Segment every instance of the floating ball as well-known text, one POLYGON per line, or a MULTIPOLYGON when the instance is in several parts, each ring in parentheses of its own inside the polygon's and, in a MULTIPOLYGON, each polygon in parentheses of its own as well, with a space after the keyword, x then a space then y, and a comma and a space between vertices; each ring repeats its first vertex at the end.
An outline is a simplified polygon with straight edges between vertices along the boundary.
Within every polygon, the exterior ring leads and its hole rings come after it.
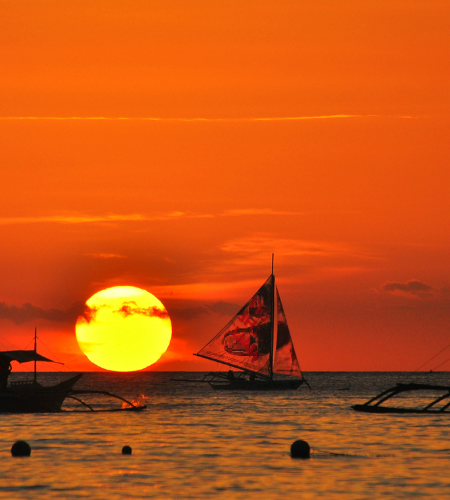
POLYGON ((127 455, 131 455, 132 453, 132 449, 131 447, 126 445, 122 449, 122 454, 127 455))
POLYGON ((27 442, 23 441, 17 441, 12 445, 11 452, 12 456, 30 456, 31 454, 31 448, 27 442))
POLYGON ((309 444, 305 441, 301 440, 296 440, 291 446, 291 457, 296 458, 310 458, 310 448, 309 444))

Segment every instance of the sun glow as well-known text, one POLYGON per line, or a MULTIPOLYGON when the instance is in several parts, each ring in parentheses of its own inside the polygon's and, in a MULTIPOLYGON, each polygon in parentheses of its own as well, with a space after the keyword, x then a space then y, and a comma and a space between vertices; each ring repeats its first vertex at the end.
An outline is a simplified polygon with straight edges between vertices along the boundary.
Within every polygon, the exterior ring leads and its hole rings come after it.
POLYGON ((102 290, 91 297, 86 303, 86 311, 84 315, 79 317, 76 324, 76 337, 80 348, 90 361, 102 368, 115 371, 131 371, 140 370, 154 364, 167 349, 170 343, 172 332, 171 322, 167 311, 162 303, 152 294, 142 289, 128 286, 120 286, 102 290))

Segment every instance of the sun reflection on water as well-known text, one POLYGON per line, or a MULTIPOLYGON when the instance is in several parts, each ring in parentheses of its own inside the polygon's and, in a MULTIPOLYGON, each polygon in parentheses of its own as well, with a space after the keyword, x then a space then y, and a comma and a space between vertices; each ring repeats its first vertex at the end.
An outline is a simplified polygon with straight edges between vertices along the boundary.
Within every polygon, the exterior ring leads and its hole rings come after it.
POLYGON ((86 374, 87 383, 118 393, 131 400, 138 394, 144 395, 148 409, 141 412, 0 416, 3 482, 0 486, 0 495, 10 499, 39 498, 51 499, 88 498, 95 500, 133 498, 170 498, 277 499, 287 496, 310 499, 335 498, 358 500, 369 498, 442 498, 447 495, 450 482, 447 472, 450 452, 448 444, 450 425, 448 417, 409 415, 384 416, 360 414, 349 409, 352 404, 364 401, 390 381, 388 375, 355 375, 311 374, 308 379, 314 390, 301 390, 281 394, 221 393, 212 391, 206 384, 174 384, 169 381, 172 374, 142 372, 135 374, 86 374), (310 460, 291 459, 289 451, 292 441, 305 439, 313 449, 310 460), (27 459, 12 459, 9 449, 17 439, 25 439, 32 446, 32 455, 27 459), (126 443, 134 449, 131 456, 123 456, 120 451, 126 443), (350 384, 350 391, 337 390, 350 384))

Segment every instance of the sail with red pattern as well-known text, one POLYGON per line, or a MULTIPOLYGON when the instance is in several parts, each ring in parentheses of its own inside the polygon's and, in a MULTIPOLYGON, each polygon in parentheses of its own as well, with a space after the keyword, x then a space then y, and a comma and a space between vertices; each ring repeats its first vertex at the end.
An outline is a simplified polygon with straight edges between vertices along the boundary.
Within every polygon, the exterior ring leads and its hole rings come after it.
POLYGON ((297 357, 295 351, 291 336, 284 311, 278 289, 276 289, 277 311, 277 338, 274 363, 274 373, 293 376, 301 378, 302 375, 297 357))
POLYGON ((273 313, 273 277, 271 276, 256 293, 232 319, 208 344, 199 351, 197 355, 206 358, 267 377, 271 377, 271 356, 273 325, 272 321, 273 313))

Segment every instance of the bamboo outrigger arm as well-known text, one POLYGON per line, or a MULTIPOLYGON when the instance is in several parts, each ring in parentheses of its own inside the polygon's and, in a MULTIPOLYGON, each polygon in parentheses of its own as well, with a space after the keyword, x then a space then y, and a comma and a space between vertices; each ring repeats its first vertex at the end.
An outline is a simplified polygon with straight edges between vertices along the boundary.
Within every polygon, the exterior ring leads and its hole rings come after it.
POLYGON ((396 386, 386 390, 362 404, 353 405, 352 408, 356 411, 368 413, 392 413, 403 414, 407 413, 428 414, 438 415, 441 414, 450 414, 450 411, 446 411, 450 408, 450 401, 442 406, 437 405, 450 397, 450 386, 412 383, 408 384, 398 383, 396 386), (415 391, 419 391, 422 395, 424 390, 433 393, 429 397, 433 398, 428 404, 423 402, 421 406, 412 407, 398 406, 382 406, 383 403, 400 394, 415 391), (436 396, 437 392, 441 392, 440 396, 436 396))
MULTIPOLYGON (((137 405, 133 403, 126 399, 114 394, 107 391, 93 390, 71 390, 66 397, 70 398, 77 401, 81 404, 85 406, 92 412, 106 412, 129 411, 140 411, 146 408, 146 405, 137 405), (73 395, 77 395, 88 394, 97 394, 104 395, 110 397, 115 398, 129 405, 129 407, 113 409, 105 409, 99 410, 90 405, 81 399, 73 395)), ((78 411, 76 410, 67 410, 70 411, 78 411)))

